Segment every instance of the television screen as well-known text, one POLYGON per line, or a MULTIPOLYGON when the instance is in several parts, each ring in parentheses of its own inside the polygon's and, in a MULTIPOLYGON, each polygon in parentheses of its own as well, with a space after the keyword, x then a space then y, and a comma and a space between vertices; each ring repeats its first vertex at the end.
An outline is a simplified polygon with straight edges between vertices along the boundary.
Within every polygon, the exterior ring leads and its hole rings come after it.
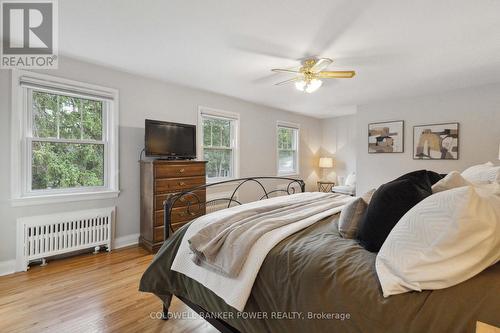
POLYGON ((196 158, 196 125, 180 124, 146 119, 145 124, 145 148, 146 156, 165 157, 190 158, 196 158))

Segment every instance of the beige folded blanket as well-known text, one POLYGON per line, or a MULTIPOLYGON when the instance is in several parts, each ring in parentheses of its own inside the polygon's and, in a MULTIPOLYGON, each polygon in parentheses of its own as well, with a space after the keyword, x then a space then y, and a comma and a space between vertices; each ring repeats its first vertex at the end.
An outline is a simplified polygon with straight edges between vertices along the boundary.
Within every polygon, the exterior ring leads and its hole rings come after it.
POLYGON ((230 277, 236 277, 241 270, 254 243, 261 237, 268 232, 289 224, 297 222, 328 210, 345 204, 345 196, 329 193, 301 193, 289 196, 260 201, 261 204, 252 203, 246 209, 245 205, 232 208, 232 211, 225 212, 217 221, 206 226, 188 240, 190 248, 194 254, 193 260, 197 265, 205 267, 230 277))

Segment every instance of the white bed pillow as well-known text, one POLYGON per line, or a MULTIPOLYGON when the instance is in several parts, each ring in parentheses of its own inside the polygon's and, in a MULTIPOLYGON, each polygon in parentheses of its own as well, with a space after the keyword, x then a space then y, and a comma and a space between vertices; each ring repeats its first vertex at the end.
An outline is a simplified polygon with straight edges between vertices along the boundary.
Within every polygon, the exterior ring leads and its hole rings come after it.
POLYGON ((439 289, 455 285, 472 277, 500 260, 500 196, 496 194, 498 183, 489 185, 461 187, 431 195, 415 206, 403 216, 388 236, 376 258, 376 269, 384 297, 414 290, 439 289))
POLYGON ((453 171, 448 174, 442 179, 440 180, 432 186, 432 193, 436 193, 448 190, 459 187, 472 185, 472 183, 471 183, 464 178, 458 171, 453 171))
POLYGON ((346 181, 344 185, 347 186, 356 186, 356 174, 354 173, 352 173, 348 175, 346 181))
POLYGON ((478 184, 491 183, 496 181, 497 174, 500 170, 500 166, 496 167, 490 162, 486 162, 488 163, 473 166, 463 171, 461 174, 466 180, 472 183, 478 184))

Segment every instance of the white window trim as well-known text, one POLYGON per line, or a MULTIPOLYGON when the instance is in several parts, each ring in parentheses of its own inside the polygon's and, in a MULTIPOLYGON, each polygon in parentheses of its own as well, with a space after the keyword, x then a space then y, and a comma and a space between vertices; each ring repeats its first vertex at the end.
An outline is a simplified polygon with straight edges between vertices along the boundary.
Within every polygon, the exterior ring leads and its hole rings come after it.
POLYGON ((277 121, 276 126, 275 136, 276 154, 276 168, 277 176, 282 177, 296 177, 300 175, 300 124, 290 122, 282 121, 277 121), (297 137, 296 148, 297 154, 296 168, 295 172, 288 173, 284 172, 280 172, 279 167, 279 158, 278 135, 278 131, 280 127, 285 127, 297 130, 297 137))
POLYGON ((240 162, 240 115, 237 113, 212 108, 204 106, 198 106, 198 121, 197 132, 198 160, 203 160, 203 128, 202 115, 205 114, 209 116, 217 117, 228 118, 235 120, 234 127, 234 140, 233 173, 232 177, 207 178, 207 183, 215 183, 220 181, 224 181, 239 178, 240 162))
POLYGON ((108 198, 116 198, 119 194, 119 96, 118 90, 37 73, 21 70, 11 70, 11 77, 11 198, 11 206, 25 206, 85 200, 98 200, 108 198), (72 91, 80 96, 98 97, 102 99, 113 100, 104 123, 107 128, 107 145, 108 153, 104 155, 109 158, 105 172, 105 187, 92 187, 75 189, 42 191, 35 193, 27 193, 26 177, 30 175, 29 165, 28 161, 31 157, 27 148, 27 134, 29 115, 25 113, 27 97, 25 88, 21 86, 21 79, 27 85, 35 87, 40 91, 45 88, 62 91, 70 95, 72 91))

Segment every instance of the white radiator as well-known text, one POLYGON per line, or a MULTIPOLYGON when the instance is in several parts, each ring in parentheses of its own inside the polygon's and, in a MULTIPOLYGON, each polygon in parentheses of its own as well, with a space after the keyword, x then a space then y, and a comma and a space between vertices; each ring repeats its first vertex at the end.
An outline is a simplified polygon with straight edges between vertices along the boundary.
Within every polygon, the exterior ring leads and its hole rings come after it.
POLYGON ((43 263, 47 257, 89 248, 96 248, 97 251, 99 246, 106 246, 108 251, 111 249, 112 228, 115 209, 113 206, 108 208, 96 209, 41 216, 24 217, 17 219, 17 242, 16 271, 27 271, 30 261, 42 259, 43 263))

